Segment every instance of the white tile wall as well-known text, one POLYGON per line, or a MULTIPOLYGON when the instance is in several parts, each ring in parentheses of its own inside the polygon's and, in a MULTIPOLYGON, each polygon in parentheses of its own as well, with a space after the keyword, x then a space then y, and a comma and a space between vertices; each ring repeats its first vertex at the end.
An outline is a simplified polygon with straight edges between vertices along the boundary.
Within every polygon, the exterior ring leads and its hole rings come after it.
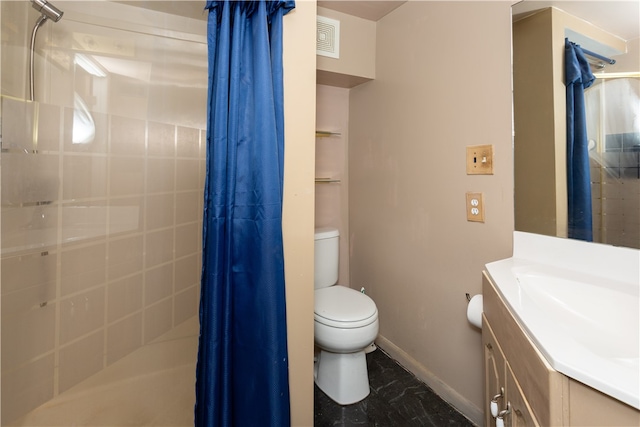
POLYGON ((72 110, 45 104, 38 126, 47 132, 36 153, 11 150, 2 154, 2 384, 21 384, 3 396, 3 418, 18 416, 71 387, 197 314, 201 258, 202 194, 204 185, 203 130, 124 117, 96 114, 97 120, 103 127, 93 145, 70 144, 71 130, 55 128, 61 124, 73 125, 67 116, 72 110), (44 371, 37 378, 30 374, 32 369, 44 371))
MULTIPOLYGON (((139 348, 143 344, 197 314, 205 148, 203 143, 206 108, 206 37, 194 40, 162 39, 159 33, 129 32, 67 19, 43 29, 41 50, 37 55, 36 102, 24 102, 26 82, 24 66, 3 68, 0 107, 3 151, 0 155, 1 206, 0 219, 2 323, 2 424, 16 418, 139 348), (73 45, 81 33, 95 42, 117 41, 128 52, 121 60, 144 78, 134 78, 110 71, 109 78, 93 77, 73 64, 73 45), (95 135, 91 143, 74 143, 74 99, 77 93, 87 104, 95 126, 95 135)), ((0 2, 2 29, 10 22, 13 30, 2 33, 2 64, 26 64, 28 34, 37 13, 25 2, 0 2)))

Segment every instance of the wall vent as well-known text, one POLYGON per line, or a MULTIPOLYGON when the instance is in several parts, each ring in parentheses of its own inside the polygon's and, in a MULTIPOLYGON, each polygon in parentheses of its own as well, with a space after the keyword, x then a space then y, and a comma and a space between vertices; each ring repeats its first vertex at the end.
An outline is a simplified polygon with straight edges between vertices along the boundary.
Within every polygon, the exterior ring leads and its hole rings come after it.
POLYGON ((340 21, 321 16, 317 16, 317 47, 316 54, 319 55, 339 59, 340 21))

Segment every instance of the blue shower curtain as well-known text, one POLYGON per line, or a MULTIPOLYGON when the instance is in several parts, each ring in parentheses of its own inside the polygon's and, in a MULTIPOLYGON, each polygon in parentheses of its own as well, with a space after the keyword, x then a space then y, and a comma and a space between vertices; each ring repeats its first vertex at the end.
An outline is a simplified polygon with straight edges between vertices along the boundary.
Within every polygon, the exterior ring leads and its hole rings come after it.
POLYGON ((590 66, 580 46, 565 39, 565 73, 566 95, 567 133, 567 179, 568 201, 568 237, 588 241, 593 241, 592 220, 592 208, 588 145, 584 95, 584 90, 591 86, 595 78, 590 70, 590 66))
POLYGON ((195 426, 289 426, 290 421, 282 222, 284 128, 282 50, 282 17, 296 5, 293 1, 263 1, 210 1, 205 4, 208 11, 209 80, 207 143, 207 171, 205 187, 199 345, 196 378, 195 426))

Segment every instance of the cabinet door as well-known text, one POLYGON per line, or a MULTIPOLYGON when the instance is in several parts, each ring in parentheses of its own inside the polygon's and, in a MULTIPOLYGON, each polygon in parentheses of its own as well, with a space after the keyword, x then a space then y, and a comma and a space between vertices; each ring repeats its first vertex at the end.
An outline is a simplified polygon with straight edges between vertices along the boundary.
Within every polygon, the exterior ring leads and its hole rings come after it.
MULTIPOLYGON (((490 427, 495 426, 495 420, 491 413, 490 402, 492 398, 500 393, 502 389, 506 389, 505 379, 506 375, 505 370, 505 358, 489 325, 485 317, 483 320, 482 337, 484 352, 485 384, 485 403, 484 407, 485 417, 485 426, 490 427)), ((505 397, 498 399, 498 407, 500 411, 506 407, 505 397)))
POLYGON ((511 413, 507 416, 510 420, 504 424, 513 427, 538 427, 539 425, 535 419, 531 410, 516 379, 507 362, 506 367, 506 387, 508 396, 507 398, 511 406, 511 413))

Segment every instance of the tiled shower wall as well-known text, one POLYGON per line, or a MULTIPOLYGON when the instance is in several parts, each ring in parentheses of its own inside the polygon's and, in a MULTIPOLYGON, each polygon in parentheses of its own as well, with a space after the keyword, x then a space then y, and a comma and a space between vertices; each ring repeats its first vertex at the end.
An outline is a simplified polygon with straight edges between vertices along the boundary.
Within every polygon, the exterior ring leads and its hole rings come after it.
MULTIPOLYGON (((640 248, 640 124, 637 116, 640 97, 640 78, 615 78, 599 80, 585 92, 587 119, 587 131, 592 148, 590 155, 592 190, 593 220, 594 241, 619 246, 634 248, 640 248)), ((637 60, 634 68, 629 71, 637 71, 637 60)))
MULTIPOLYGON (((90 152, 81 151, 70 142, 70 126, 61 126, 62 132, 55 131, 73 111, 50 105, 28 105, 21 101, 3 98, 3 112, 25 110, 25 106, 39 109, 37 124, 38 135, 61 134, 61 138, 44 138, 38 142, 37 153, 12 150, 2 153, 2 417, 8 421, 71 387, 196 314, 198 300, 204 144, 204 130, 110 115, 103 116, 102 144, 90 152)), ((3 122, 3 140, 12 139, 9 123, 3 122)))
MULTIPOLYGON (((68 49, 51 49, 51 37, 74 33, 80 25, 69 10, 59 24, 48 24, 40 35, 39 70, 37 77, 40 88, 37 99, 49 102, 29 102, 22 100, 23 73, 5 72, 5 64, 23 64, 26 47, 6 37, 5 26, 13 31, 28 13, 24 33, 31 30, 32 13, 27 2, 2 2, 3 42, 1 178, 1 252, 2 426, 115 362, 197 314, 201 253, 202 203, 205 152, 203 123, 206 95, 206 54, 195 68, 193 61, 171 60, 159 49, 175 41, 153 36, 144 46, 133 38, 130 43, 143 55, 148 45, 157 50, 139 64, 151 64, 151 78, 146 83, 114 73, 102 80, 110 85, 108 103, 89 111, 95 124, 95 136, 90 144, 73 143, 74 108, 69 107, 81 70, 43 64, 68 49), (153 80, 154 70, 157 75, 170 75, 175 84, 164 86, 153 80), (178 83, 180 76, 195 76, 187 86, 178 83), (57 84, 41 74, 56 76, 57 84), (21 7, 19 17, 10 15, 21 7), (41 96, 47 90, 56 96, 41 96)), ((207 50, 201 42, 193 57, 207 50)), ((83 26, 84 36, 91 26, 83 26)))
POLYGON ((640 133, 608 134, 605 141, 605 151, 591 161, 592 197, 593 204, 594 240, 598 242, 627 247, 640 249, 640 133))

